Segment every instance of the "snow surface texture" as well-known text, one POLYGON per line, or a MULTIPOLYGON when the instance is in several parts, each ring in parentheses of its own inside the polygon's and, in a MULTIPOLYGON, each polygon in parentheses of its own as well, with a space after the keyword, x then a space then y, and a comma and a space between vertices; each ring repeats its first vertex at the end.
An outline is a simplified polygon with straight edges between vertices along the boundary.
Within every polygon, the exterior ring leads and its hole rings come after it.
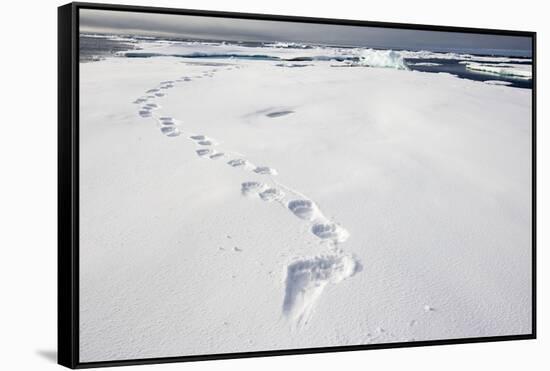
POLYGON ((356 272, 357 262, 352 258, 348 256, 329 255, 327 256, 318 256, 311 258, 300 259, 290 264, 287 269, 286 289, 283 307, 284 313, 293 318, 297 326, 301 326, 306 324, 313 308, 314 303, 328 283, 337 283, 351 276, 356 272))
MULTIPOLYGON (((290 264, 287 270, 286 291, 283 308, 283 313, 291 319, 293 327, 297 328, 306 325, 316 300, 327 283, 336 283, 353 275, 357 264, 354 258, 347 256, 343 256, 341 251, 336 254, 307 258, 301 258, 290 264)), ((323 241, 332 243, 328 246, 334 247, 348 239, 349 233, 341 226, 325 217, 321 212, 316 204, 301 193, 275 181, 272 177, 269 181, 277 186, 271 187, 267 184, 253 181, 246 181, 241 184, 241 192, 243 196, 252 197, 257 197, 266 202, 276 201, 299 218, 311 223, 311 233, 323 241), (302 198, 289 201, 284 201, 286 196, 302 198)), ((138 115, 144 118, 152 118, 156 120, 162 134, 172 138, 180 135, 182 131, 174 118, 167 116, 156 116, 153 112, 159 109, 160 105, 149 101, 157 98, 148 94, 172 88, 178 83, 190 81, 194 78, 205 76, 213 77, 217 69, 212 69, 204 72, 200 75, 161 82, 157 88, 147 90, 144 96, 138 98, 133 102, 139 106, 138 115)), ((243 167, 259 175, 272 176, 278 175, 277 170, 268 166, 257 166, 233 150, 220 151, 210 147, 218 146, 219 142, 203 134, 190 134, 186 137, 196 145, 195 152, 199 157, 214 160, 224 157, 232 158, 226 163, 232 167, 243 167)), ((366 64, 386 67, 384 60, 396 57, 391 55, 382 54, 366 64)), ((265 111, 267 117, 276 118, 293 111, 279 111, 271 112, 265 111)))
POLYGON ((331 68, 331 61, 319 60, 304 68, 281 67, 275 62, 195 59, 189 63, 169 56, 150 58, 113 58, 81 65, 81 172, 80 361, 157 357, 517 334, 530 332, 530 188, 530 91, 459 79, 447 74, 426 74, 395 68, 331 68))

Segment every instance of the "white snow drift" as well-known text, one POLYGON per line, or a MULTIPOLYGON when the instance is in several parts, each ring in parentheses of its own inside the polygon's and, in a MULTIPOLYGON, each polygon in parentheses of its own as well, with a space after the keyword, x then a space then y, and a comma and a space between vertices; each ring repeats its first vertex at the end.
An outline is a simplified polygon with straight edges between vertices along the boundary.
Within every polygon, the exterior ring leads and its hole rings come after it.
MULTIPOLYGON (((148 47, 158 58, 113 58, 80 65, 80 361, 94 361, 203 354, 521 334, 531 331, 531 91, 460 79, 448 75, 408 71, 401 66, 401 52, 366 52, 363 63, 393 68, 333 68, 330 60, 311 60, 305 68, 277 66, 273 61, 200 58, 186 60, 167 55, 208 50, 211 46, 159 44, 148 47)), ((286 57, 306 52, 327 57, 326 51, 278 46, 273 48, 286 57)))

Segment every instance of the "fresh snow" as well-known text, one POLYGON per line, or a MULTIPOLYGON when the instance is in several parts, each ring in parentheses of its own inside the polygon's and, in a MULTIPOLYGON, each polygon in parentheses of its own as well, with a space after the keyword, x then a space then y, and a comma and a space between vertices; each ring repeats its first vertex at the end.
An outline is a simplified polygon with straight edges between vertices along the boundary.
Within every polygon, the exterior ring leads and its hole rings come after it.
POLYGON ((309 318, 312 314, 313 308, 316 301, 319 297, 327 284, 331 283, 335 284, 343 280, 352 276, 356 271, 358 267, 357 263, 352 257, 337 255, 326 255, 303 259, 290 263, 287 269, 286 280, 286 289, 283 304, 283 313, 293 319, 293 325, 299 328, 306 325, 309 318))
MULTIPOLYGON (((522 334, 531 332, 531 91, 456 78, 451 75, 423 73, 394 68, 333 68, 330 59, 312 61, 304 68, 280 67, 276 61, 158 57, 146 58, 112 58, 80 65, 80 354, 81 362, 126 359, 522 334)), ((181 50, 182 46, 164 43, 156 52, 181 50)), ((295 51, 281 45, 272 47, 287 57, 295 51)), ((327 55, 325 51, 305 49, 313 55, 327 55)), ((395 67, 399 58, 387 52, 395 67)), ((204 50, 197 45, 185 49, 204 50)))

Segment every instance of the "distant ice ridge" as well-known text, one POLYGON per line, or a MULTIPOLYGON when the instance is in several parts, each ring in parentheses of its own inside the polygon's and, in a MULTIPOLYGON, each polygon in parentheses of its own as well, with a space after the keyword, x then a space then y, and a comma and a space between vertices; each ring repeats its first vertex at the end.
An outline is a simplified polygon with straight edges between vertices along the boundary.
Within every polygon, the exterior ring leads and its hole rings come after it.
POLYGON ((496 64, 480 63, 473 62, 471 63, 464 63, 466 68, 470 70, 482 72, 504 76, 509 76, 524 79, 532 79, 532 70, 531 65, 520 64, 500 63, 496 64))
POLYGON ((87 33, 81 33, 80 36, 86 37, 88 38, 105 39, 113 41, 126 42, 135 43, 139 40, 135 38, 130 36, 120 35, 110 35, 87 33))
POLYGON ((241 58, 287 62, 322 61, 344 61, 353 66, 358 66, 392 68, 404 70, 408 69, 401 52, 390 50, 377 50, 369 48, 345 48, 316 46, 294 43, 283 43, 279 42, 258 47, 251 47, 239 45, 199 43, 195 42, 151 43, 145 42, 140 44, 140 49, 118 52, 117 56, 128 57, 159 57, 164 56, 194 58, 241 58))
POLYGON ((486 84, 491 85, 507 86, 512 84, 512 83, 507 81, 493 80, 488 80, 483 82, 486 84))
MULTIPOLYGON (((451 53, 443 53, 427 51, 385 50, 359 47, 355 48, 345 48, 287 42, 275 42, 258 46, 246 46, 222 42, 222 43, 187 41, 169 41, 157 40, 153 42, 147 41, 140 41, 139 49, 118 52, 117 55, 125 57, 158 57, 165 56, 191 58, 240 58, 275 61, 287 63, 294 62, 317 61, 332 61, 343 62, 344 65, 409 70, 406 60, 411 59, 423 59, 442 60, 446 59, 461 60, 469 69, 529 79, 531 75, 528 58, 489 56, 480 56, 468 54, 451 53), (481 67, 491 63, 501 64, 503 68, 498 71, 494 68, 481 67), (518 68, 509 68, 503 63, 512 63, 517 64, 518 68)), ((434 66, 439 65, 433 61, 414 61, 410 65, 425 66, 434 66)), ((288 67, 302 66, 293 64, 288 67)), ((278 66, 287 66, 285 63, 278 66)))
POLYGON ((424 66, 428 67, 435 66, 441 66, 441 64, 440 63, 424 62, 420 62, 416 63, 408 63, 409 67, 410 65, 417 66, 424 66))
POLYGON ((363 49, 359 49, 359 60, 358 64, 365 66, 374 67, 393 68, 401 70, 408 70, 408 68, 401 53, 393 50, 385 50, 363 49))
POLYGON ((310 46, 306 44, 293 42, 284 42, 278 41, 280 42, 276 42, 269 44, 265 44, 265 46, 277 48, 292 48, 303 49, 310 48, 310 46))
POLYGON ((410 51, 404 50, 399 52, 404 58, 411 59, 423 59, 460 60, 476 62, 493 62, 497 63, 516 62, 532 62, 532 60, 528 58, 523 58, 500 56, 485 56, 451 52, 446 53, 440 52, 435 52, 423 50, 419 51, 410 51))

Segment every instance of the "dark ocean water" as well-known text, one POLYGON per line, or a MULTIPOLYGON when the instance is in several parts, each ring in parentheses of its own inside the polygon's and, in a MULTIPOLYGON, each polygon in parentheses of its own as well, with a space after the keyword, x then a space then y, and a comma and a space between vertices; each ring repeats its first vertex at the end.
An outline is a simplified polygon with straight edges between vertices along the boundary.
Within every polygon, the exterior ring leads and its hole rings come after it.
MULTIPOLYGON (((460 63, 463 59, 422 59, 406 58, 405 62, 411 70, 431 73, 438 73, 442 72, 449 73, 461 78, 477 81, 497 80, 509 83, 509 86, 528 89, 532 89, 532 80, 468 70, 465 65, 460 63), (431 63, 435 65, 418 65, 418 63, 431 63)), ((80 35, 80 62, 97 61, 109 57, 115 56, 117 52, 135 50, 140 49, 137 45, 140 37, 132 37, 133 41, 124 39, 120 40, 103 37, 95 37, 80 35)), ((265 55, 253 55, 241 56, 233 54, 212 56, 206 55, 185 56, 186 59, 206 58, 213 59, 225 59, 229 58, 254 60, 277 61, 286 62, 277 65, 286 68, 310 66, 308 64, 286 63, 290 62, 307 62, 313 59, 308 57, 300 57, 284 61, 276 57, 265 55)), ((254 42, 225 42, 229 44, 258 48, 270 45, 272 43, 254 42)), ((497 53, 490 50, 476 52, 477 54, 470 53, 471 55, 484 56, 507 56, 501 52, 497 53)), ((327 57, 327 60, 358 62, 358 58, 341 58, 327 57)), ((290 47, 301 49, 309 49, 315 46, 307 45, 291 45, 290 47)), ((522 62, 513 62, 523 64, 531 64, 530 59, 523 57, 519 57, 526 60, 522 62)), ((510 55, 518 59, 517 52, 510 51, 510 55)), ((179 39, 162 39, 172 41, 191 41, 179 39)), ((340 48, 352 48, 347 46, 334 46, 340 48)), ((456 53, 465 52, 456 49, 456 53)), ((203 41, 212 43, 211 39, 203 41)), ((138 55, 143 58, 147 55, 138 55)))
MULTIPOLYGON (((465 64, 460 64, 460 60, 450 59, 405 59, 407 65, 411 70, 436 73, 441 72, 449 73, 458 76, 456 77, 477 81, 483 81, 494 80, 510 83, 508 86, 530 89, 532 88, 532 80, 523 79, 500 75, 473 71, 466 68, 465 64), (415 63, 430 63, 439 64, 436 66, 431 66, 415 65, 415 63)), ((528 61, 524 62, 514 62, 514 64, 532 64, 528 61)))
POLYGON ((101 60, 102 58, 115 56, 116 52, 134 50, 136 49, 136 44, 131 42, 115 40, 111 40, 106 38, 90 37, 81 35, 79 39, 79 56, 80 62, 85 62, 101 60))

